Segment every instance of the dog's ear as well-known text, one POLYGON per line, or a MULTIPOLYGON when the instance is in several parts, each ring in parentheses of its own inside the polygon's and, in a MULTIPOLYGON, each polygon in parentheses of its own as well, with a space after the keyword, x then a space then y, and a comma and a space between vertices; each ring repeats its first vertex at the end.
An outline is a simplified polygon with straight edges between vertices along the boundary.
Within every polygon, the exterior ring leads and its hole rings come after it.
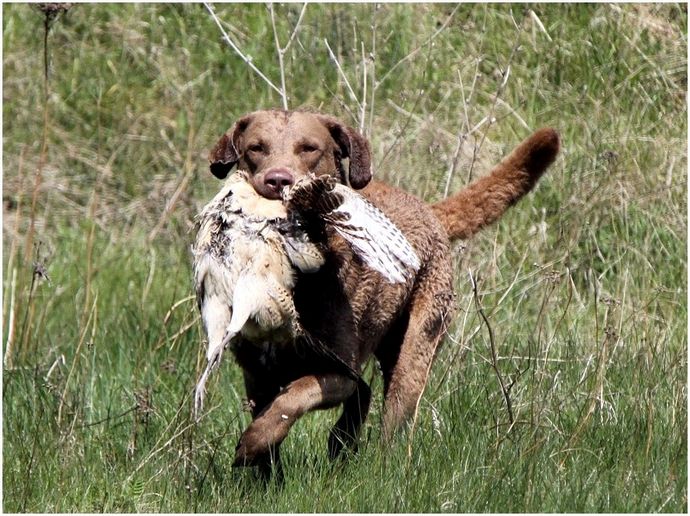
MULTIPOLYGON (((330 132, 332 137, 339 147, 341 158, 349 157, 349 171, 347 179, 350 186, 355 189, 360 189, 366 186, 372 178, 371 167, 371 161, 369 145, 367 139, 353 129, 344 125, 336 119, 325 115, 317 116, 330 132)), ((341 179, 345 181, 345 176, 341 179)))
POLYGON ((240 156, 236 147, 239 136, 247 127, 251 119, 251 115, 246 115, 238 120, 219 140, 209 154, 210 170, 213 175, 220 179, 224 179, 239 160, 240 156))

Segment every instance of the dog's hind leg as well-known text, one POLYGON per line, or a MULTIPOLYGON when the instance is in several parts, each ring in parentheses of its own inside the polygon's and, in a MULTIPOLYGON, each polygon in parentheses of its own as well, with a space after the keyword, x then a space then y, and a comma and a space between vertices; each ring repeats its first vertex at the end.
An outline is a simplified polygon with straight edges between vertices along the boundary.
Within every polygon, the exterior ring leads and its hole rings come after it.
POLYGON ((404 423, 415 415, 428 378, 434 357, 453 314, 454 300, 450 260, 448 253, 438 252, 437 258, 428 263, 424 272, 420 275, 416 290, 410 301, 409 318, 406 325, 399 327, 388 343, 388 356, 382 353, 380 359, 384 376, 385 397, 383 419, 383 435, 386 440, 404 423), (402 343, 392 341, 402 338, 402 343), (399 344, 399 354, 395 355, 399 344))

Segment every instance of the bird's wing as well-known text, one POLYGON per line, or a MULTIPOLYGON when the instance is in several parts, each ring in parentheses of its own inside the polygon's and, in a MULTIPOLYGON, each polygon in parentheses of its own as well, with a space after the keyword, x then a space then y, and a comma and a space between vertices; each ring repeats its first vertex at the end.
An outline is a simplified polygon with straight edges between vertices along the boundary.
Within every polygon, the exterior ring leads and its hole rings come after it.
POLYGON ((355 252, 367 265, 376 270, 392 283, 404 282, 421 267, 419 257, 405 236, 385 214, 362 196, 350 188, 338 183, 332 178, 322 176, 295 186, 288 201, 288 208, 305 213, 309 212, 318 214, 348 242, 355 252))

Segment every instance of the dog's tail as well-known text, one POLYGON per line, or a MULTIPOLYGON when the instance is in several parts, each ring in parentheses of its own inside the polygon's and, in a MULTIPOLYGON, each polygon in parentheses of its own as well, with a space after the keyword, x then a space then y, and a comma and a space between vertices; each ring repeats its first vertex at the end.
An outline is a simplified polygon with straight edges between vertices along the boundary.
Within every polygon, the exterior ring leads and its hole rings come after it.
POLYGON ((550 128, 544 128, 537 131, 524 141, 496 166, 488 175, 477 180, 452 197, 432 205, 433 211, 447 232, 450 239, 467 239, 485 226, 490 224, 500 218, 506 210, 532 189, 547 167, 553 163, 559 150, 559 137, 557 132, 550 128))

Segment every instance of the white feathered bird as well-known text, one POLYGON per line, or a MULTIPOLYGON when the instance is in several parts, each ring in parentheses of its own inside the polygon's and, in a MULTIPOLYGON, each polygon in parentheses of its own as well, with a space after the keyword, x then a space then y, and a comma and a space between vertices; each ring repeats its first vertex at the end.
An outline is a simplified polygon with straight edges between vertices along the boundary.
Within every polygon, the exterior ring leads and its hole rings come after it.
MULTIPOLYGON (((247 174, 241 171, 232 175, 221 190, 198 216, 198 233, 193 247, 194 277, 197 299, 208 342, 206 367, 196 386, 195 395, 195 413, 198 417, 202 408, 206 382, 211 372, 219 363, 225 347, 238 337, 257 343, 268 341, 287 344, 304 335, 292 298, 296 271, 315 272, 325 261, 320 248, 309 240, 297 221, 303 212, 318 216, 340 234, 367 265, 376 270, 393 283, 406 281, 420 266, 419 258, 400 230, 379 210, 356 192, 327 176, 306 178, 285 193, 283 201, 266 199, 260 196, 249 183, 247 174)), ((327 349, 320 350, 334 359, 339 359, 327 349)))

